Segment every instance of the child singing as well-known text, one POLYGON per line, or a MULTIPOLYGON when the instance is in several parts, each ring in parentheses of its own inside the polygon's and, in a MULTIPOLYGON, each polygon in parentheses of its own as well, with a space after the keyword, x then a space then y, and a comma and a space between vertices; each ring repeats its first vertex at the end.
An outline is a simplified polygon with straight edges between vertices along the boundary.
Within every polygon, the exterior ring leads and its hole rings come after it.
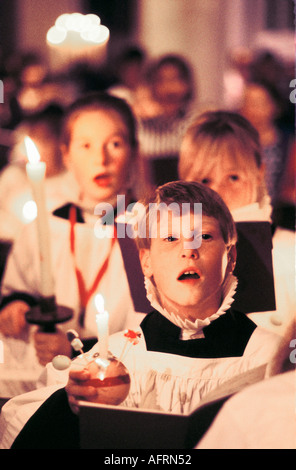
MULTIPOLYGON (((154 195, 141 203, 135 213, 142 214, 137 223, 137 239, 141 263, 145 278, 148 299, 151 303, 152 311, 145 317, 140 326, 140 340, 130 350, 123 359, 131 378, 130 392, 123 404, 128 407, 141 407, 176 413, 187 413, 196 408, 205 397, 223 383, 241 373, 260 366, 264 368, 272 352, 277 339, 273 334, 257 327, 247 316, 231 308, 237 280, 232 274, 236 259, 236 228, 228 208, 215 192, 199 183, 173 182, 158 188, 154 195), (201 204, 203 216, 201 220, 196 204, 201 204), (164 206, 168 211, 158 210, 164 206)), ((79 447, 78 419, 70 409, 76 410, 78 399, 89 399, 97 393, 97 389, 87 383, 90 377, 88 370, 71 368, 69 373, 65 371, 63 381, 46 387, 21 398, 16 398, 3 407, 1 426, 6 429, 2 445, 11 446, 17 433, 12 428, 17 419, 19 431, 24 426, 15 445, 22 447, 30 446, 30 439, 34 445, 58 447, 79 447), (53 409, 59 409, 58 417, 50 418, 53 409), (32 418, 25 424, 31 414, 32 418)), ((125 339, 123 332, 110 336, 109 349, 115 356, 120 357, 125 339)), ((90 353, 98 352, 97 344, 90 353)))

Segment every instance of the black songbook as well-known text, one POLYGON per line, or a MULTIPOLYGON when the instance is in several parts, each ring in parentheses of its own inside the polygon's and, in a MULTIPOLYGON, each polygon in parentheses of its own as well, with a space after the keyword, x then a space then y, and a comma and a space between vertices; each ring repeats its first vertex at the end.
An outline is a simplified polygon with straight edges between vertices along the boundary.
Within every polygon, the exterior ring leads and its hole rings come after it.
POLYGON ((83 401, 79 401, 79 413, 80 449, 192 449, 208 429, 218 412, 229 397, 246 387, 263 379, 267 365, 263 364, 233 377, 206 395, 197 408, 188 414, 171 413, 158 410, 138 408, 128 408, 122 405, 116 406, 91 403, 83 401))
POLYGON ((272 256, 272 234, 270 222, 237 222, 236 225, 238 235, 237 252, 237 260, 234 274, 238 279, 238 284, 237 291, 234 298, 233 308, 244 313, 271 311, 276 310, 272 256))

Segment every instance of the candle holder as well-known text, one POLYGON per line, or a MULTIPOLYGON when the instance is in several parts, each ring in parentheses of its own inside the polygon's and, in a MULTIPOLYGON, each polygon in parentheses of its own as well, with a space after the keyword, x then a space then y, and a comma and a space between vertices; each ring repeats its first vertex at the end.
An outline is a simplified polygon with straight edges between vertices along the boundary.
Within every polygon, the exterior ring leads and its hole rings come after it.
POLYGON ((39 325, 42 331, 50 333, 51 332, 55 332, 55 326, 56 324, 65 322, 69 320, 73 317, 73 313, 72 309, 64 306, 60 306, 56 304, 55 296, 51 296, 49 297, 42 297, 39 302, 39 304, 33 307, 27 312, 25 316, 28 323, 32 324, 39 325))
POLYGON ((107 359, 101 358, 100 354, 98 353, 93 354, 90 358, 87 354, 83 356, 88 362, 84 367, 91 375, 90 379, 83 383, 87 385, 97 388, 97 395, 89 397, 88 401, 95 403, 111 405, 118 405, 123 402, 128 395, 130 388, 131 379, 128 371, 124 364, 108 351, 107 359))

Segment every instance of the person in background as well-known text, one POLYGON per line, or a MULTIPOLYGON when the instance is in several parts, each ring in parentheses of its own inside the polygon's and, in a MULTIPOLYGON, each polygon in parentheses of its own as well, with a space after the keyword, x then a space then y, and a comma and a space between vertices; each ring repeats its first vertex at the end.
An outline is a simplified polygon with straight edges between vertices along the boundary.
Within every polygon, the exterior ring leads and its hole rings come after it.
POLYGON ((60 149, 60 132, 64 111, 58 106, 51 105, 40 112, 32 114, 22 121, 15 131, 17 137, 15 145, 11 147, 9 158, 9 163, 5 166, 0 175, 0 209, 2 224, 1 222, 0 237, 1 241, 12 242, 18 237, 24 225, 33 220, 36 214, 29 181, 26 172, 26 164, 28 161, 24 140, 26 136, 30 137, 36 146, 40 155, 40 160, 46 163, 46 192, 48 209, 51 210, 57 205, 61 205, 68 198, 72 198, 72 194, 68 186, 65 186, 64 176, 65 170, 60 149), (58 183, 62 175, 62 184, 58 183), (63 197, 60 195, 64 191, 65 193, 63 197))
POLYGON ((140 47, 128 47, 121 52, 115 61, 115 76, 117 76, 117 83, 113 84, 108 90, 108 92, 125 100, 133 107, 138 87, 142 82, 143 73, 146 60, 146 54, 140 47))
POLYGON ((226 68, 223 77, 223 108, 226 110, 236 112, 240 107, 245 85, 250 78, 252 59, 253 61, 253 53, 249 47, 235 47, 230 49, 227 55, 226 62, 226 68))
MULTIPOLYGON (((107 94, 95 93, 80 98, 68 109, 64 119, 62 134, 62 151, 64 164, 74 177, 79 189, 78 198, 56 209, 50 219, 50 238, 52 253, 52 269, 56 304, 73 309, 73 319, 58 327, 56 333, 48 334, 28 327, 24 314, 40 301, 42 294, 40 283, 38 245, 35 222, 26 226, 22 234, 14 244, 8 258, 2 282, 1 291, 0 331, 4 345, 8 344, 9 340, 21 341, 21 345, 31 351, 33 343, 40 364, 45 364, 57 354, 62 353, 71 356, 72 352, 64 331, 72 327, 77 329, 83 338, 97 337, 95 295, 99 292, 103 297, 110 316, 109 327, 111 333, 123 329, 129 321, 138 323, 138 317, 135 313, 121 251, 118 240, 111 236, 113 232, 112 217, 117 209, 117 195, 123 196, 126 206, 133 201, 132 189, 133 173, 136 169, 137 155, 136 127, 134 117, 128 105, 122 100, 107 94), (100 210, 97 216, 95 210, 101 202, 111 217, 110 225, 102 217, 105 211, 100 210)), ((22 356, 23 366, 30 368, 33 363, 24 352, 22 356)), ((9 353, 4 366, 9 366, 9 353)))
POLYGON ((279 189, 279 185, 286 165, 288 153, 292 138, 290 132, 281 128, 279 121, 284 111, 284 101, 281 96, 276 87, 266 81, 250 81, 245 86, 242 102, 239 112, 252 123, 259 133, 263 152, 263 161, 265 165, 265 176, 267 188, 273 206, 275 205, 278 197, 279 189))
POLYGON ((241 218, 240 214, 248 211, 256 219, 256 212, 260 211, 269 216, 271 209, 264 179, 264 165, 262 161, 262 152, 257 131, 245 118, 236 113, 218 110, 206 112, 196 117, 184 136, 181 147, 179 166, 179 176, 184 180, 198 181, 216 191, 224 200, 237 221, 241 218))
MULTIPOLYGON (((196 118, 185 135, 181 147, 179 167, 180 178, 189 181, 198 181, 217 191, 229 208, 236 222, 257 221, 269 222, 272 230, 272 208, 265 184, 265 168, 262 149, 258 132, 252 124, 245 118, 237 113, 227 112, 218 110, 204 113, 196 118)), ((295 232, 293 228, 279 231, 277 227, 272 238, 272 257, 276 304, 276 310, 262 313, 252 313, 252 318, 269 328, 278 330, 283 327, 295 310, 296 306, 296 296, 294 283, 295 275, 295 232)))
POLYGON ((21 62, 21 65, 19 73, 19 88, 17 94, 17 102, 21 111, 23 118, 33 113, 36 113, 44 108, 44 96, 43 87, 49 76, 49 71, 48 66, 38 52, 31 51, 23 55, 21 62))
POLYGON ((151 185, 155 187, 161 184, 178 179, 177 169, 181 139, 191 118, 191 105, 195 96, 195 89, 193 73, 190 66, 184 58, 176 55, 166 55, 155 61, 147 70, 146 81, 146 92, 148 92, 148 100, 143 90, 139 92, 139 100, 134 103, 134 108, 139 124, 139 134, 140 154, 146 168, 146 173, 151 185), (146 114, 149 108, 148 117, 146 114))
POLYGON ((276 203, 274 207, 272 216, 274 225, 279 231, 280 228, 288 229, 293 231, 295 227, 295 215, 296 193, 295 175, 296 173, 296 142, 294 138, 289 152, 286 166, 279 185, 279 192, 276 203))
POLYGON ((284 57, 274 51, 261 49, 257 50, 255 48, 250 66, 250 70, 249 81, 262 82, 269 84, 274 88, 276 88, 281 95, 284 96, 287 90, 287 86, 292 78, 294 77, 294 73, 291 75, 290 65, 292 65, 289 60, 284 59, 284 57))

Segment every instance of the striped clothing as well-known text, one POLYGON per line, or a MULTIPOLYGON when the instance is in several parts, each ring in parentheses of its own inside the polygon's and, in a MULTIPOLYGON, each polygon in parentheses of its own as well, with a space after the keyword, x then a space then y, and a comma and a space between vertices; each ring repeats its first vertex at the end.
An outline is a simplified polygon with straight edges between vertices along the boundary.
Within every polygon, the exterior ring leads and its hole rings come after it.
POLYGON ((181 142, 184 134, 191 120, 191 113, 179 113, 179 116, 167 117, 163 116, 140 120, 138 124, 138 133, 140 149, 140 153, 150 174, 149 176, 152 184, 163 184, 178 178, 178 174, 177 169, 181 142))

